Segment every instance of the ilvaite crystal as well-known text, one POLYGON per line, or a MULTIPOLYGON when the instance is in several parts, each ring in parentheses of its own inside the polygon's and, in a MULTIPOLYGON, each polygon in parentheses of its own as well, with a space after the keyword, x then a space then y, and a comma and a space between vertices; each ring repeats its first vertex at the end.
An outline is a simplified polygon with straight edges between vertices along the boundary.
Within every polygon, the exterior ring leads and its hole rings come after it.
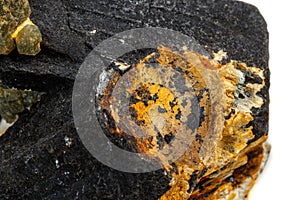
POLYGON ((253 130, 252 124, 255 118, 252 110, 260 108, 266 102, 259 94, 265 86, 265 77, 263 69, 256 67, 250 67, 243 63, 234 60, 223 65, 218 59, 212 59, 184 48, 179 52, 166 47, 158 47, 158 53, 152 53, 128 70, 125 74, 116 69, 111 75, 112 79, 100 96, 99 106, 102 111, 102 120, 106 121, 106 125, 111 134, 116 134, 126 138, 130 133, 135 139, 129 141, 134 150, 146 153, 152 159, 158 159, 162 167, 171 178, 168 190, 158 199, 162 200, 201 199, 245 199, 253 185, 267 158, 270 147, 266 144, 267 134, 257 135, 253 130), (162 150, 168 145, 176 145, 176 151, 181 148, 188 148, 180 158, 171 163, 174 151, 166 153, 162 150), (195 121, 193 117, 200 120, 195 130, 191 123, 195 121), (192 144, 185 144, 189 137, 193 137, 192 144), (153 57, 157 57, 155 65, 153 61, 153 57), (148 136, 141 138, 142 132, 148 136), (176 140, 181 142, 175 144, 176 140), (148 62, 151 58, 152 63, 148 62))
POLYGON ((8 55, 17 45, 18 53, 26 55, 37 55, 40 51, 40 42, 42 41, 42 37, 40 32, 37 26, 32 23, 29 18, 31 11, 28 0, 1 0, 0 3, 0 54, 8 55))

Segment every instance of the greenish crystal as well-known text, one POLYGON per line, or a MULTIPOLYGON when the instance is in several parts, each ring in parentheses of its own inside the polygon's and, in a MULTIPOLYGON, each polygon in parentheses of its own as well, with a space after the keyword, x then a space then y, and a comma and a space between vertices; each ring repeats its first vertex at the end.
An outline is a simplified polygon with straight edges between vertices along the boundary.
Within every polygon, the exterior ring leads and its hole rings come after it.
POLYGON ((41 93, 39 92, 28 90, 20 90, 13 88, 8 88, 7 86, 3 85, 1 81, 0 82, 0 115, 2 119, 6 120, 7 123, 14 123, 18 118, 18 114, 22 112, 26 109, 28 109, 35 103, 39 101, 41 97, 41 93))
POLYGON ((40 42, 42 41, 42 37, 40 32, 37 26, 28 21, 31 24, 26 25, 18 32, 16 36, 12 36, 20 26, 27 20, 28 20, 31 13, 30 4, 29 6, 28 0, 0 0, 0 54, 8 55, 17 45, 18 51, 20 54, 29 55, 35 55, 40 52, 40 42))

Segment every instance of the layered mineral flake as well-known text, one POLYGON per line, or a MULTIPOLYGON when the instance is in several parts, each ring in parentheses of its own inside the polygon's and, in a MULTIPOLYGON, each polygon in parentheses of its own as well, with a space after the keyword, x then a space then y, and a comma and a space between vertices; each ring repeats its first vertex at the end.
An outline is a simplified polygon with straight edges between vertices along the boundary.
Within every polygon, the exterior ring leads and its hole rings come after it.
POLYGON ((34 56, 40 52, 40 45, 42 38, 39 28, 29 19, 31 12, 30 6, 27 0, 0 0, 0 54, 6 55, 10 53, 13 49, 17 48, 18 52, 21 54, 34 56))
POLYGON ((100 114, 100 120, 104 121, 110 135, 117 135, 125 139, 133 151, 143 152, 150 158, 158 161, 170 179, 168 190, 160 196, 159 200, 207 199, 212 200, 220 199, 233 200, 240 200, 247 199, 249 193, 266 162, 271 147, 266 143, 267 137, 267 130, 261 134, 254 131, 253 124, 257 123, 254 111, 261 108, 268 101, 259 94, 266 87, 264 67, 248 66, 244 63, 237 61, 224 62, 222 58, 226 54, 221 51, 211 58, 192 51, 184 47, 179 50, 174 50, 165 46, 161 46, 136 64, 125 64, 118 67, 108 67, 104 73, 109 74, 109 79, 98 95, 98 103, 100 114), (185 147, 184 153, 177 159, 173 158, 175 151, 185 147), (173 146, 172 151, 164 151, 168 145, 173 146), (148 137, 139 137, 144 134, 148 137))
POLYGON ((0 136, 2 136, 10 126, 12 126, 18 119, 18 114, 22 112, 26 109, 30 109, 31 106, 35 103, 39 101, 41 97, 41 93, 29 90, 20 90, 13 88, 9 88, 2 84, 1 80, 0 83, 0 136))

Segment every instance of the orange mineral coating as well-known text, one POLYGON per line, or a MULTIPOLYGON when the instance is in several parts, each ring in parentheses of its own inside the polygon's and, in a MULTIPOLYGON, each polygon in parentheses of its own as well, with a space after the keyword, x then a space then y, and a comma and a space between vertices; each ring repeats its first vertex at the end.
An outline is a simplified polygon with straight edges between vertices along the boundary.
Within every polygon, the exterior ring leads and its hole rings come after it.
POLYGON ((269 148, 264 144, 268 136, 264 136, 249 144, 255 137, 251 123, 254 119, 251 109, 262 107, 263 99, 258 94, 265 85, 264 70, 256 67, 249 67, 245 64, 237 61, 222 64, 220 59, 225 52, 215 54, 218 58, 212 59, 189 50, 185 47, 180 51, 174 51, 169 47, 159 46, 158 51, 159 56, 156 60, 163 70, 147 66, 147 62, 153 57, 155 53, 150 54, 129 70, 126 81, 121 76, 115 75, 104 96, 100 103, 103 108, 109 111, 110 115, 116 122, 116 127, 110 131, 119 134, 125 134, 122 125, 122 117, 118 114, 122 108, 118 108, 118 97, 112 91, 119 87, 117 82, 121 81, 122 85, 130 83, 126 89, 126 98, 134 99, 128 106, 129 112, 134 122, 129 122, 129 126, 138 126, 149 138, 140 138, 134 133, 136 129, 128 129, 135 136, 137 149, 152 158, 158 160, 171 180, 169 184, 170 188, 158 199, 163 200, 182 200, 191 198, 198 199, 242 199, 246 198, 266 160, 269 148), (194 132, 185 126, 188 121, 187 115, 193 110, 191 102, 186 102, 188 106, 183 107, 183 97, 189 99, 189 94, 197 97, 201 113, 201 119, 193 140, 183 155, 172 164, 168 161, 172 158, 172 153, 166 155, 161 151, 168 143, 165 138, 170 135, 176 139, 183 140, 194 132), (180 97, 178 91, 157 83, 162 81, 157 74, 165 73, 164 81, 171 86, 173 70, 179 70, 186 80, 185 85, 193 90, 192 94, 187 92, 180 97), (262 81, 255 83, 246 81, 244 73, 250 73, 262 81), (221 84, 215 85, 217 78, 221 84), (157 137, 158 131, 161 137, 157 137), (250 176, 242 175, 246 173, 250 176))
POLYGON ((140 100, 136 103, 131 105, 130 107, 134 109, 136 111, 137 115, 137 119, 139 122, 143 122, 142 125, 147 125, 151 123, 150 114, 151 112, 155 112, 158 108, 163 109, 167 116, 165 117, 171 119, 176 120, 176 116, 180 110, 180 107, 177 99, 174 102, 174 107, 170 106, 169 102, 171 102, 175 99, 174 95, 169 89, 156 84, 152 85, 148 85, 144 84, 146 85, 142 85, 142 88, 139 90, 145 90, 149 89, 149 95, 153 96, 157 93, 157 101, 151 100, 148 101, 148 105, 146 107, 145 105, 142 101, 141 96, 140 98, 136 91, 135 96, 140 100))

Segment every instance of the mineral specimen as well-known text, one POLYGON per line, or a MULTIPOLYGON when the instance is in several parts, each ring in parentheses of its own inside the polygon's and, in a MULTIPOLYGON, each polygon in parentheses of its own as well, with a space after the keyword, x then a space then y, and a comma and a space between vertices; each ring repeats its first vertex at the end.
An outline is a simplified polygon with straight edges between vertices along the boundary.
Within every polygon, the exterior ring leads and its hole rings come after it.
POLYGON ((99 107, 103 116, 99 118, 105 121, 110 133, 119 135, 128 139, 128 133, 133 134, 134 138, 129 140, 134 150, 146 153, 151 159, 157 159, 165 170, 172 178, 169 184, 169 189, 158 199, 163 200, 204 199, 245 199, 264 165, 270 148, 266 143, 267 133, 258 136, 253 130, 252 124, 254 120, 253 109, 259 109, 264 103, 264 99, 258 94, 265 86, 264 70, 254 66, 250 67, 243 63, 234 60, 222 65, 222 56, 225 52, 220 52, 212 59, 184 48, 181 52, 177 52, 168 47, 160 46, 157 53, 151 54, 137 64, 132 66, 125 74, 117 70, 111 75, 111 80, 106 89, 100 96, 99 107), (164 152, 163 149, 168 145, 176 145, 176 149, 185 148, 177 144, 184 144, 188 137, 193 137, 192 143, 188 146, 188 150, 178 159, 174 163, 170 162, 174 152, 164 152), (199 124, 195 131, 191 123, 199 118, 199 124), (153 58, 157 58, 158 65, 153 65, 153 58), (216 73, 221 84, 217 84, 216 73), (147 137, 142 137, 140 132, 145 133, 147 137), (173 143, 177 139, 181 143, 173 143), (200 113, 195 116, 197 109, 200 113))
POLYGON ((41 94, 41 93, 29 90, 21 91, 23 90, 18 90, 13 88, 9 88, 2 84, 1 80, 0 83, 0 132, 0 136, 4 134, 8 128, 14 124, 17 121, 18 117, 18 113, 22 113, 25 109, 29 109, 32 105, 33 104, 40 100, 41 94))
MULTIPOLYGON (((5 56, 0 56, 0 77, 5 83, 19 87, 26 85, 30 88, 36 88, 47 92, 47 96, 30 120, 26 114, 10 131, 11 137, 1 137, 0 142, 0 199, 92 199, 155 200, 164 195, 170 188, 169 182, 173 179, 172 173, 166 173, 162 170, 141 174, 132 174, 120 172, 105 166, 92 157, 80 140, 75 128, 71 111, 73 82, 79 68, 87 55, 103 40, 115 34, 132 28, 151 27, 162 27, 178 31, 194 38, 203 46, 207 46, 209 52, 217 52, 222 49, 227 52, 229 58, 247 63, 247 66, 256 66, 264 70, 265 87, 257 94, 264 99, 264 105, 259 108, 251 108, 254 119, 249 125, 253 127, 252 132, 259 138, 268 132, 268 89, 269 85, 268 48, 268 35, 267 24, 257 8, 241 1, 227 0, 199 0, 195 1, 179 0, 174 1, 156 0, 152 1, 148 0, 133 1, 93 0, 48 1, 30 0, 32 12, 39 27, 43 34, 43 39, 45 47, 43 54, 34 58, 15 55, 5 56), (66 146, 65 135, 73 139, 71 147, 66 146), (55 160, 59 161, 60 169, 55 168, 55 160), (90 34, 92 30, 97 30, 95 34, 90 34), (23 130, 23 134, 18 134, 19 130, 23 130)), ((243 180, 243 175, 239 180, 237 174, 246 174, 246 178, 252 179, 247 170, 241 169, 234 174, 234 178, 228 177, 226 186, 236 185, 243 180)), ((250 154, 254 158, 251 163, 260 159, 257 153, 262 152, 262 147, 250 154)), ((192 174, 189 185, 197 184, 201 193, 201 183, 194 179, 192 174)), ((124 59, 119 61, 134 64, 128 60, 124 59)), ((120 140, 115 140, 120 142, 120 147, 125 149, 120 140)), ((172 136, 166 136, 166 139, 172 140, 172 136)), ((126 65, 122 65, 121 69, 127 69, 126 65)), ((207 186, 209 182, 205 176, 205 180, 207 186)), ((211 186, 216 186, 215 182, 211 182, 211 186)), ((191 198, 197 196, 195 191, 191 198)))
POLYGON ((29 18, 31 11, 28 0, 1 0, 0 3, 0 54, 8 55, 16 46, 19 53, 26 55, 37 55, 40 51, 40 42, 42 41, 42 37, 40 32, 37 26, 32 23, 29 18))

